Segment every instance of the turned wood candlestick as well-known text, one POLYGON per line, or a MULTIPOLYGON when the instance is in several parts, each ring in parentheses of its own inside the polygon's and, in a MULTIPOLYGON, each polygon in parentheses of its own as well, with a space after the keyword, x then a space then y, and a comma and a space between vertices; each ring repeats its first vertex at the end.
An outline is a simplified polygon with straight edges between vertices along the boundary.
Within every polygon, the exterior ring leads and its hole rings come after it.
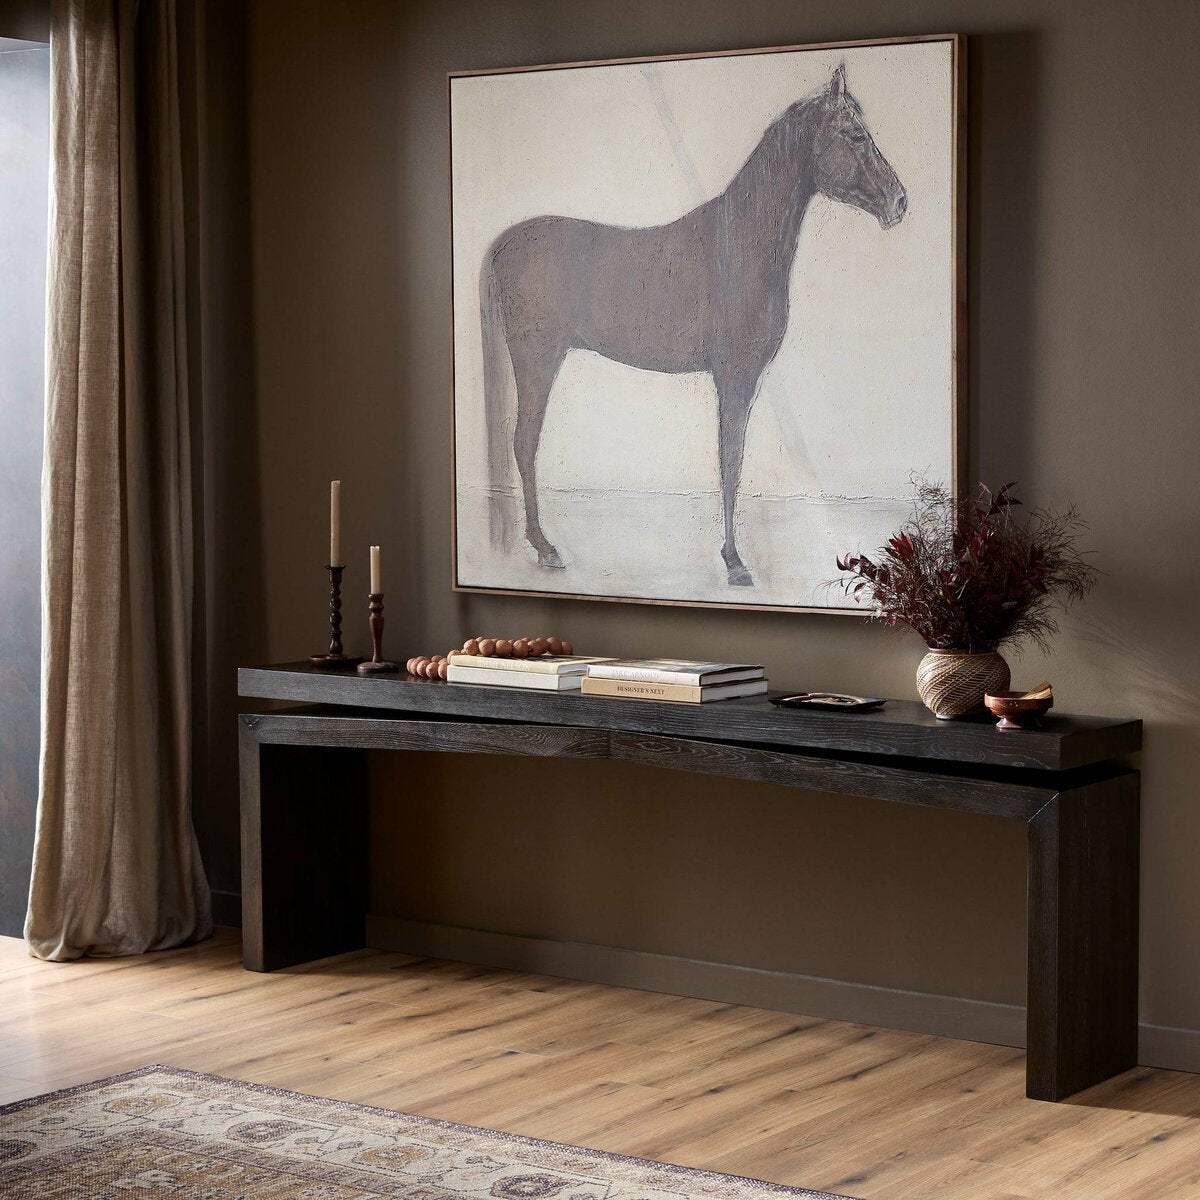
POLYGON ((383 605, 383 593, 369 593, 369 623, 373 644, 373 658, 368 662, 361 662, 356 669, 361 674, 398 671, 398 664, 382 659, 382 637, 384 626, 383 605))
POLYGON ((341 637, 341 582, 344 565, 334 566, 330 565, 325 568, 329 572, 330 585, 329 616, 330 634, 330 644, 328 653, 310 656, 310 663, 314 666, 322 668, 338 668, 354 666, 362 662, 362 658, 344 655, 341 637))

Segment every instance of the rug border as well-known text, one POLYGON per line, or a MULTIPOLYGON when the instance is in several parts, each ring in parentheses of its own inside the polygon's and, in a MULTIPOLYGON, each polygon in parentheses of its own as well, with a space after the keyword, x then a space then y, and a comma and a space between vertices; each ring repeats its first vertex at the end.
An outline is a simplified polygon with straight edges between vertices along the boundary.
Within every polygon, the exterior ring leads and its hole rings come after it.
POLYGON ((272 1096, 318 1101, 342 1109, 358 1110, 385 1116, 401 1115, 420 1124, 446 1130, 461 1129, 498 1138, 503 1141, 534 1147, 542 1147, 579 1154, 594 1160, 614 1160, 620 1163, 658 1167, 669 1173, 709 1181, 730 1179, 805 1200, 855 1200, 845 1195, 794 1187, 753 1177, 691 1167, 544 1139, 351 1101, 321 1096, 211 1073, 159 1064, 151 1064, 133 1070, 59 1089, 0 1105, 0 1118, 42 1102, 76 1095, 157 1072, 198 1080, 215 1080, 272 1096))

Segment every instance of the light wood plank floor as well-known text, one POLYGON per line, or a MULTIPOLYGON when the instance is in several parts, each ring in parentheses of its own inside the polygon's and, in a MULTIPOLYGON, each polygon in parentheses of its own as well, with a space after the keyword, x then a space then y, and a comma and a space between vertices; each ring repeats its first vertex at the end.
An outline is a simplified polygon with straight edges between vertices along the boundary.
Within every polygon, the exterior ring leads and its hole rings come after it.
POLYGON ((1062 1106, 1023 1098, 1023 1054, 1012 1050, 637 991, 368 951, 266 976, 242 971, 237 933, 223 931, 203 946, 131 959, 52 964, 31 960, 17 939, 0 939, 0 1103, 157 1062, 612 1151, 850 1194, 868 1200, 1196 1200, 1200 1195, 1200 1076, 1139 1068, 1062 1106))

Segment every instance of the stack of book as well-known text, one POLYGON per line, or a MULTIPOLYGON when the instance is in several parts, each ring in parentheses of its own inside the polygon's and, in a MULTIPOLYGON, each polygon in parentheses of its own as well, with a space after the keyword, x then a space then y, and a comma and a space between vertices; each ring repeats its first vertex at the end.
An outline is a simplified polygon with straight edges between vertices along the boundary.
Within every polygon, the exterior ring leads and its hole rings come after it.
POLYGON ((584 694, 606 697, 694 704, 763 694, 769 689, 762 665, 705 662, 690 660, 649 659, 645 660, 604 660, 588 665, 581 689, 584 694))
POLYGON ((451 653, 446 678, 451 683, 467 683, 537 690, 563 691, 580 689, 588 667, 609 660, 596 657, 561 655, 518 658, 451 653))

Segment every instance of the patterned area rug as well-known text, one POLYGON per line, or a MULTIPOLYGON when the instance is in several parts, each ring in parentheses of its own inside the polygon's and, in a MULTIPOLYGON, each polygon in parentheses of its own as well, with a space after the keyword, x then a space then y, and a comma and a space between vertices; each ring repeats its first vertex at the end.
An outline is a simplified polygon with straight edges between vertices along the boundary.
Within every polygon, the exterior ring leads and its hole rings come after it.
POLYGON ((823 1193, 619 1156, 160 1066, 152 1067, 0 1107, 0 1196, 14 1200, 102 1200, 169 1197, 179 1200, 369 1200, 380 1197, 431 1200, 773 1200, 783 1196, 846 1200, 823 1193))

